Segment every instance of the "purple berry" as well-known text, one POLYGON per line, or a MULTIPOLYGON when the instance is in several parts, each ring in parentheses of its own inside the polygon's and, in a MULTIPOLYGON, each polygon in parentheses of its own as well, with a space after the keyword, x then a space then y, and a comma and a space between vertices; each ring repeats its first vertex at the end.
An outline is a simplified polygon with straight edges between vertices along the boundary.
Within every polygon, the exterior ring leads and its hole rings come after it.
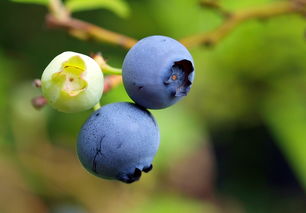
POLYGON ((138 104, 146 108, 153 109, 158 109, 165 108, 175 103, 188 94, 194 78, 194 67, 192 57, 187 49, 179 42, 171 38, 163 36, 151 36, 143 39, 130 49, 125 58, 123 64, 123 82, 128 95, 138 104))
POLYGON ((81 128, 78 139, 77 148, 77 152, 80 160, 84 167, 91 173, 99 177, 110 179, 116 179, 127 183, 131 183, 139 179, 143 171, 148 173, 152 168, 152 161, 157 151, 159 144, 159 129, 155 120, 148 110, 131 103, 122 102, 107 105, 94 112, 81 128))

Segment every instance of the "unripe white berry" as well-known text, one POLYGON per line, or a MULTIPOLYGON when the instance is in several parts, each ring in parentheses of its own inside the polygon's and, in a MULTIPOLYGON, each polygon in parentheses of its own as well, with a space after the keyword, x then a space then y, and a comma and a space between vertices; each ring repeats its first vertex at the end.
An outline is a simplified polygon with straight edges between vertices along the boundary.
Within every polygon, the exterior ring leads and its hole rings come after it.
POLYGON ((65 52, 55 57, 45 69, 41 78, 41 83, 43 96, 48 100, 48 104, 59 111, 68 113, 72 113, 87 110, 95 106, 99 101, 103 92, 103 74, 101 69, 95 60, 83 54, 72 52, 65 52))

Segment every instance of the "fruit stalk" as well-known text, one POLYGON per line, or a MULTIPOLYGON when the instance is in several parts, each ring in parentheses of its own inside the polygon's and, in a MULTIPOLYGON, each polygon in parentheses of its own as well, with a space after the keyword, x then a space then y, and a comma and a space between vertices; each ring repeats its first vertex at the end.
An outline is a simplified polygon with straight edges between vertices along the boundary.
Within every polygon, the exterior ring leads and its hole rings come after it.
POLYGON ((91 56, 99 65, 102 70, 102 72, 106 75, 121 75, 122 73, 122 69, 116 68, 113 67, 107 64, 105 60, 102 56, 101 53, 96 53, 98 54, 95 54, 91 56))

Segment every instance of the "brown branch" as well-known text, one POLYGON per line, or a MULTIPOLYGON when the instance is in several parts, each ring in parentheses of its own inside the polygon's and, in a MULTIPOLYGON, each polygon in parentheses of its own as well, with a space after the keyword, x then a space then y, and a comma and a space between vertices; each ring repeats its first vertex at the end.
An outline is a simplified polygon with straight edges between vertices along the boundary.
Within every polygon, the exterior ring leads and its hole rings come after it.
POLYGON ((223 8, 219 3, 218 1, 214 0, 204 0, 200 1, 200 6, 205 7, 203 8, 208 8, 212 9, 216 11, 224 17, 227 18, 231 15, 231 13, 223 8))
POLYGON ((286 14, 297 13, 305 14, 306 8, 306 2, 305 0, 291 1, 275 2, 262 7, 246 9, 232 13, 232 15, 228 17, 223 24, 214 30, 210 32, 206 32, 191 36, 180 40, 186 47, 192 47, 203 44, 207 45, 214 45, 220 41, 234 30, 237 26, 246 21, 253 19, 263 19, 286 14))
POLYGON ((92 39, 103 42, 119 45, 127 49, 132 47, 137 41, 137 40, 127 36, 114 32, 105 29, 90 23, 71 17, 69 13, 60 0, 51 0, 49 6, 50 10, 50 14, 47 16, 46 20, 47 26, 55 28, 63 28, 67 30, 70 34, 80 39, 88 40, 92 39))
POLYGON ((60 20, 55 17, 52 15, 48 15, 46 20, 49 27, 59 28, 63 28, 67 30, 72 35, 78 38, 86 40, 92 39, 103 42, 119 45, 127 49, 132 47, 132 46, 138 41, 134 39, 124 35, 107 30, 97 26, 84 21, 79 20, 74 18, 69 18, 64 20, 60 20))
MULTIPOLYGON (((200 34, 191 36, 181 40, 181 41, 185 46, 190 47, 203 44, 210 45, 216 44, 229 34, 240 24, 251 19, 259 18, 263 19, 285 14, 296 13, 304 13, 305 11, 306 0, 295 0, 272 3, 262 7, 247 9, 232 13, 227 12, 218 4, 210 0, 202 0, 201 2, 202 6, 208 6, 222 11, 227 18, 223 24, 211 32, 200 33, 200 34)), ((61 0, 50 0, 49 10, 51 14, 47 15, 46 22, 49 27, 62 28, 68 31, 71 35, 84 40, 92 39, 103 42, 119 45, 127 49, 132 47, 137 41, 137 40, 121 34, 113 32, 87 22, 71 17, 70 12, 66 9, 61 0)), ((110 75, 105 77, 104 88, 104 93, 119 85, 123 81, 121 76, 110 75)), ((34 105, 38 105, 39 108, 40 103, 45 104, 42 98, 37 98, 33 100, 34 105)), ((105 69, 105 63, 104 65, 104 71, 105 69)), ((99 60, 97 60, 98 64, 99 60)))
POLYGON ((202 0, 201 2, 200 0, 200 5, 204 7, 207 7, 216 9, 220 9, 221 7, 218 1, 214 0, 202 0))

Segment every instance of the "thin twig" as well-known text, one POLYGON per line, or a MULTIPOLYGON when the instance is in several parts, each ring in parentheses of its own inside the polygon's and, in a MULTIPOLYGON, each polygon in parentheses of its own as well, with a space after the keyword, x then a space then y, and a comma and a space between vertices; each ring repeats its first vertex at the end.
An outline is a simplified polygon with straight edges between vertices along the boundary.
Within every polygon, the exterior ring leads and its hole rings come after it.
POLYGON ((62 1, 60 0, 49 0, 49 2, 48 7, 50 12, 56 19, 61 20, 65 20, 69 19, 70 15, 70 13, 66 8, 62 1))
POLYGON ((200 1, 200 6, 207 8, 213 9, 217 11, 219 13, 226 18, 228 18, 231 14, 231 13, 223 8, 218 1, 214 0, 204 0, 200 1))
POLYGON ((91 39, 99 41, 118 45, 128 49, 132 47, 132 46, 138 41, 134 39, 124 35, 107 30, 87 22, 76 19, 71 17, 68 19, 60 20, 55 17, 52 15, 47 15, 46 21, 48 26, 50 27, 57 28, 63 28, 67 30, 72 35, 78 38, 86 40, 90 40, 91 39))
POLYGON ((107 75, 121 75, 122 73, 122 69, 116 68, 113 67, 108 64, 107 63, 105 59, 103 57, 101 53, 97 53, 95 54, 91 54, 91 56, 99 65, 103 73, 107 75))
MULTIPOLYGON (((220 41, 234 30, 237 26, 246 21, 257 18, 260 19, 268 18, 280 15, 295 13, 305 13, 306 8, 306 0, 290 0, 292 1, 275 2, 261 7, 241 10, 230 14, 221 26, 210 32, 205 32, 182 39, 181 42, 186 46, 190 48, 201 44, 214 45, 220 41)), ((105 42, 121 46, 128 49, 131 47, 138 41, 125 35, 113 32, 87 22, 73 18, 63 4, 61 0, 50 0, 50 13, 47 17, 46 21, 49 27, 62 28, 67 30, 71 35, 84 40, 94 39, 101 42, 105 42)), ((104 92, 107 92, 118 85, 122 82, 122 77, 111 75, 110 76, 106 76, 104 84, 104 92)), ((218 5, 214 6, 218 8, 218 5)))
POLYGON ((231 16, 227 19, 219 27, 214 30, 210 32, 206 32, 184 38, 180 40, 184 45, 190 48, 199 45, 203 44, 208 45, 214 45, 220 41, 234 30, 237 26, 246 21, 257 18, 260 19, 268 18, 281 15, 295 13, 301 13, 301 14, 305 13, 306 7, 306 0, 296 0, 294 1, 287 1, 277 2, 266 5, 262 7, 240 10, 242 11, 233 12, 231 16))
MULTIPOLYGON (((292 0, 290 1, 286 1, 271 3, 262 7, 247 9, 231 13, 224 22, 224 23, 214 30, 210 32, 206 32, 184 38, 180 40, 186 47, 191 47, 203 44, 208 45, 214 45, 220 41, 234 30, 237 26, 246 21, 257 18, 259 19, 268 18, 281 15, 293 13, 305 13, 306 1, 304 0, 292 0)), ((121 46, 128 49, 131 47, 138 41, 125 35, 113 32, 87 22, 71 17, 69 13, 60 0, 50 0, 50 13, 47 17, 47 23, 49 27, 62 28, 66 29, 71 35, 84 40, 94 39, 98 41, 105 42, 121 46)), ((206 4, 212 1, 202 0, 202 4, 206 4)))
POLYGON ((55 28, 63 28, 67 30, 71 35, 84 40, 89 40, 91 39, 99 41, 118 45, 128 49, 132 47, 137 41, 131 37, 107 30, 103 28, 87 22, 71 17, 69 12, 60 0, 50 0, 49 9, 51 13, 47 15, 46 20, 47 26, 55 28))
POLYGON ((108 92, 112 89, 118 86, 122 83, 122 78, 121 73, 122 75, 122 70, 117 68, 114 68, 107 64, 101 53, 97 53, 95 54, 91 54, 91 56, 99 65, 103 73, 108 75, 104 77, 104 87, 103 92, 104 94, 108 92))

